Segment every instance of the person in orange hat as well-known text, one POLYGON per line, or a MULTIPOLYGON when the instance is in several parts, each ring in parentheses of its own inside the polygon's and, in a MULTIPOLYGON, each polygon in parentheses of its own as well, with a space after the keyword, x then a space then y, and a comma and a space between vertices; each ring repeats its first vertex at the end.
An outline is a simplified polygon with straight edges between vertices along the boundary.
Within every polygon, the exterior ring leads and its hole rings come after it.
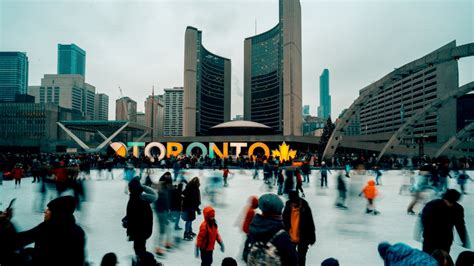
POLYGON ((379 213, 375 208, 374 204, 374 200, 377 196, 377 190, 375 186, 375 184, 376 184, 374 180, 369 180, 367 184, 363 189, 359 195, 360 196, 364 195, 368 202, 367 206, 366 213, 372 213, 375 215, 379 214, 379 213))
POLYGON ((218 231, 218 227, 215 218, 215 210, 209 206, 204 208, 203 212, 204 216, 204 220, 201 224, 197 238, 196 247, 196 258, 201 254, 201 266, 208 266, 212 265, 213 259, 213 252, 216 240, 219 244, 222 252, 224 252, 224 244, 220 235, 218 231))

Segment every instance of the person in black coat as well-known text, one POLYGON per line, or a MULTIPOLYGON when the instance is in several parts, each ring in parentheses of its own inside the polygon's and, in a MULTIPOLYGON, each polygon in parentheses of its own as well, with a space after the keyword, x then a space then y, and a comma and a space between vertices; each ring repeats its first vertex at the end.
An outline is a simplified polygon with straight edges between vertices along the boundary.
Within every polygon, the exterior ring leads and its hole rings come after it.
POLYGON ((146 252, 146 240, 152 235, 153 215, 150 205, 153 202, 157 200, 157 196, 153 189, 141 185, 138 177, 134 177, 128 184, 130 195, 130 197, 127 205, 126 214, 127 225, 126 225, 129 241, 134 241, 134 251, 138 258, 142 257, 146 252))
MULTIPOLYGON (((284 204, 278 195, 271 193, 261 195, 258 201, 259 208, 262 212, 262 214, 258 214, 253 218, 249 228, 249 236, 250 242, 253 246, 257 242, 268 243, 273 238, 272 244, 276 247, 283 266, 293 266, 298 265, 298 256, 287 232, 284 231, 281 214, 284 204)), ((251 260, 251 254, 249 254, 248 260, 251 260)))
POLYGON ((199 207, 201 203, 200 190, 199 191, 200 182, 198 177, 194 177, 187 185, 183 192, 182 213, 182 217, 185 222, 184 240, 190 241, 197 235, 192 232, 192 223, 196 218, 196 212, 201 215, 201 211, 199 207))
POLYGON ((463 207, 457 203, 461 195, 457 190, 452 189, 448 189, 441 199, 435 199, 426 204, 422 211, 421 218, 423 229, 423 251, 431 255, 435 249, 440 249, 449 253, 453 240, 453 227, 455 227, 463 244, 463 247, 469 248, 470 245, 465 225, 463 207))
POLYGON ((298 265, 305 265, 306 257, 309 245, 313 245, 316 241, 315 227, 311 209, 306 201, 298 196, 298 191, 291 191, 289 194, 289 199, 286 203, 283 212, 283 222, 284 228, 289 234, 292 242, 296 248, 298 253, 298 265))
POLYGON ((45 265, 58 266, 62 265, 83 266, 85 263, 85 247, 86 237, 84 232, 80 226, 76 224, 73 213, 77 204, 73 196, 64 196, 55 199, 48 203, 44 216, 44 221, 35 227, 27 231, 18 233, 17 240, 20 248, 35 242, 32 258, 33 265, 45 265))

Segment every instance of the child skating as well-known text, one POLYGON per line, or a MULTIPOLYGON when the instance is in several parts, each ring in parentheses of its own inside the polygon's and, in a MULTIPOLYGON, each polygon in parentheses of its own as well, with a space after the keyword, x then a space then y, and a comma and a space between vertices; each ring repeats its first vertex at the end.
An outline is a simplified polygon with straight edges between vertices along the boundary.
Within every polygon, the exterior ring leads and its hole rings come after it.
POLYGON ((201 224, 197 238, 196 249, 196 257, 201 256, 201 266, 208 266, 212 265, 213 259, 213 252, 216 240, 219 244, 222 252, 224 252, 224 244, 220 236, 218 231, 218 227, 215 218, 215 210, 209 206, 203 209, 204 220, 201 224))
POLYGON ((377 196, 377 190, 375 186, 375 181, 373 180, 369 180, 367 184, 363 189, 359 195, 360 196, 364 195, 364 196, 367 200, 367 204, 366 213, 372 213, 375 215, 379 214, 380 212, 375 209, 374 201, 377 196))

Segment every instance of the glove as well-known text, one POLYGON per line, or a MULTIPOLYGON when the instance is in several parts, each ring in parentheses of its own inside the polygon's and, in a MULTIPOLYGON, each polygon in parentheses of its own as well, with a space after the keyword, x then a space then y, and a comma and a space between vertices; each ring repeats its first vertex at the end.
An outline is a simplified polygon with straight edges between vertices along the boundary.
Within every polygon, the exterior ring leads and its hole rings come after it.
POLYGON ((198 258, 199 256, 200 251, 198 246, 196 246, 195 249, 195 257, 198 258))
POLYGON ((224 243, 222 243, 224 242, 220 243, 220 248, 222 253, 226 252, 225 251, 224 243))

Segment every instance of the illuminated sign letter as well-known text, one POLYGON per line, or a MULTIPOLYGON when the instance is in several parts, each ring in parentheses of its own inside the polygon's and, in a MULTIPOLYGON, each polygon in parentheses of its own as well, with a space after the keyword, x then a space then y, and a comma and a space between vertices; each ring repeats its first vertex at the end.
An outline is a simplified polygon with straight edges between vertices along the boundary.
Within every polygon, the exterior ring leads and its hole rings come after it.
POLYGON ((181 154, 181 153, 183 150, 183 146, 181 143, 175 142, 168 142, 167 145, 167 157, 170 158, 171 156, 175 156, 176 157, 181 154))
POLYGON ((257 157, 253 156, 255 148, 262 148, 264 151, 265 156, 268 158, 270 155, 270 151, 269 147, 265 144, 261 142, 259 142, 252 144, 249 148, 248 152, 248 156, 254 160, 257 157))
POLYGON ((193 142, 187 147, 186 151, 186 155, 188 156, 192 156, 192 150, 197 147, 198 148, 202 151, 202 156, 204 157, 208 154, 208 150, 206 146, 204 144, 197 142, 193 142))
POLYGON ((218 147, 217 147, 215 143, 211 142, 209 144, 209 156, 211 159, 214 158, 214 152, 216 153, 218 157, 223 158, 228 157, 228 143, 226 142, 223 143, 223 152, 220 151, 218 147))
POLYGON ((145 147, 144 154, 146 156, 150 159, 151 162, 154 162, 154 159, 150 151, 151 151, 151 149, 155 147, 159 149, 160 150, 160 154, 159 155, 158 160, 162 160, 165 156, 166 152, 166 149, 164 145, 158 142, 151 142, 145 147))
POLYGON ((241 148, 243 147, 247 147, 247 143, 230 143, 230 147, 236 147, 236 154, 237 158, 239 156, 241 152, 241 148))
POLYGON ((110 147, 115 151, 116 155, 117 155, 124 158, 127 154, 127 148, 124 143, 120 142, 114 142, 110 144, 110 147))
POLYGON ((128 146, 132 146, 132 153, 135 158, 138 158, 139 156, 139 148, 137 147, 144 147, 145 145, 145 143, 143 142, 128 142, 127 144, 128 146))

